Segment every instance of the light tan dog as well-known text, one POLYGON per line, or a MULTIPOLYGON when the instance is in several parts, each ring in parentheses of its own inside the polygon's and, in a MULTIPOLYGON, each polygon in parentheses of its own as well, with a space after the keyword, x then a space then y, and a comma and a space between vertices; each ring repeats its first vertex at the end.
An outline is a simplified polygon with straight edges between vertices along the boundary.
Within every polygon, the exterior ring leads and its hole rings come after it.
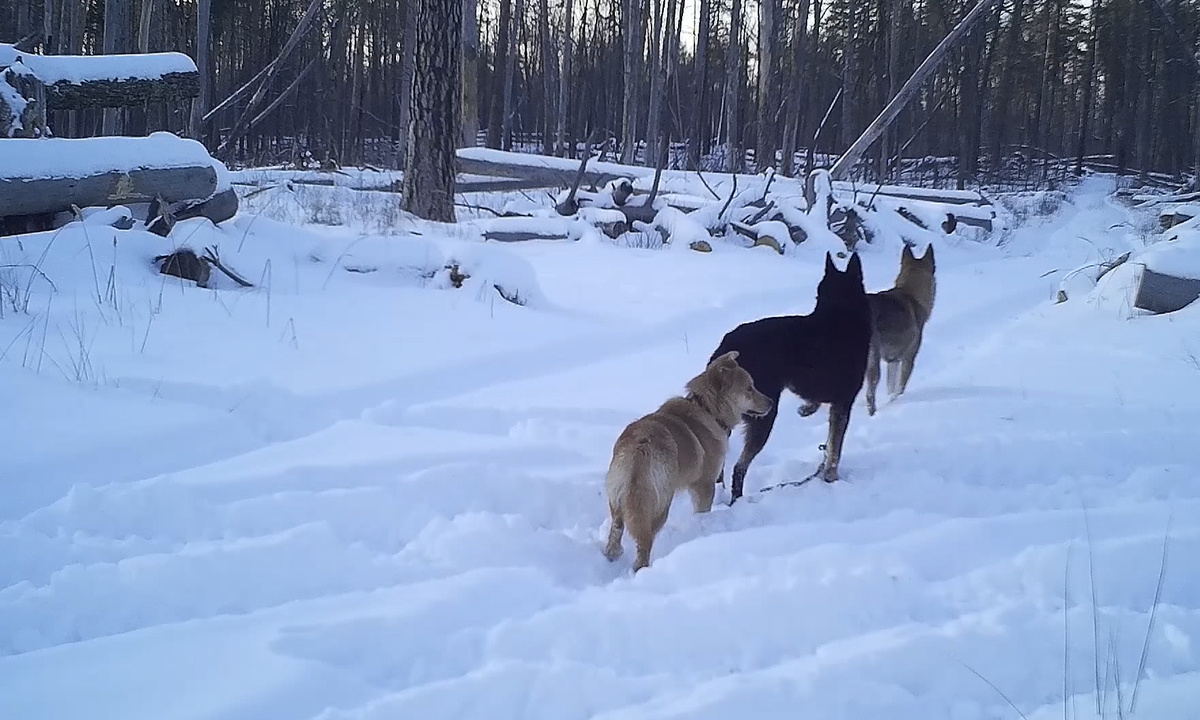
POLYGON ((876 387, 880 378, 882 361, 887 363, 887 385, 889 394, 893 400, 903 393, 910 378, 923 337, 923 329, 932 312, 936 293, 934 248, 931 244, 919 259, 906 244, 902 252, 901 266, 893 289, 867 295, 872 317, 872 334, 865 380, 868 415, 874 415, 876 408, 876 387))
POLYGON ((631 423, 617 439, 606 480, 606 488, 611 516, 611 526, 604 554, 612 562, 622 555, 621 542, 626 526, 638 547, 633 567, 635 572, 648 565, 653 542, 666 520, 676 491, 687 488, 691 494, 694 510, 700 513, 710 511, 713 502, 716 482, 724 467, 730 430, 746 414, 761 416, 770 411, 774 403, 757 390, 749 374, 736 363, 738 352, 730 351, 714 359, 702 373, 688 382, 686 396, 670 398, 654 412, 631 423))

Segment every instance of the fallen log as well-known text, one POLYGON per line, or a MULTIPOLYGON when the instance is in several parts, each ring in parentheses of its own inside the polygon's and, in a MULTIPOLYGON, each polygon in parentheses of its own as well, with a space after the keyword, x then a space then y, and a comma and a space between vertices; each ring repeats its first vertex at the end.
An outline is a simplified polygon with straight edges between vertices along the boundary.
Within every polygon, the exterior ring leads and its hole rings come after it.
POLYGON ((198 217, 206 218, 214 224, 218 224, 234 217, 239 209, 239 199, 235 191, 231 188, 216 193, 210 199, 199 202, 187 202, 179 209, 174 211, 175 220, 183 220, 198 217))
POLYGON ((130 107, 150 102, 171 102, 199 97, 199 74, 192 59, 183 53, 160 53, 117 55, 73 55, 51 56, 13 53, 45 86, 47 110, 130 107))
POLYGON ((1173 312, 1183 308, 1200 298, 1200 280, 1178 277, 1153 271, 1148 268, 1143 268, 1134 306, 1158 314, 1173 312))
MULTIPOLYGON (((581 173, 577 162, 569 161, 565 165, 562 159, 539 156, 504 153, 505 161, 491 158, 501 151, 484 151, 478 148, 471 148, 457 151, 457 173, 517 179, 522 181, 539 183, 541 187, 571 187, 577 178, 591 186, 599 186, 615 180, 627 179, 631 173, 625 172, 626 168, 609 168, 607 163, 596 163, 581 173)), ((640 169, 627 168, 635 173, 640 169)))
POLYGON ((218 178, 212 159, 200 143, 164 133, 157 133, 144 138, 118 137, 75 139, 3 139, 4 163, 0 165, 0 216, 40 214, 71 210, 71 206, 88 207, 149 202, 159 195, 165 202, 203 201, 213 197, 217 190, 218 178))

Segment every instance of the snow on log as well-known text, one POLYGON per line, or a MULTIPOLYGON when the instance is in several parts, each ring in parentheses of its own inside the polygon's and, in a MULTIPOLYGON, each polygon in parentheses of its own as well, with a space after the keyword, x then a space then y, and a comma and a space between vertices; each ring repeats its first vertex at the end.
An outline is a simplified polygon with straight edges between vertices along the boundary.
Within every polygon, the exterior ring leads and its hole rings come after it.
POLYGON ((216 165, 202 144, 166 133, 155 133, 147 137, 113 137, 74 139, 7 139, 0 142, 0 216, 36 214, 69 210, 72 204, 81 207, 148 202, 157 196, 168 202, 207 200, 218 190, 220 178, 228 182, 224 168, 216 165))
MULTIPOLYGON (((571 186, 579 173, 580 162, 576 160, 552 157, 507 152, 483 148, 464 148, 457 151, 457 172, 496 177, 507 177, 529 182, 538 182, 548 186, 571 186)), ((601 185, 616 180, 653 174, 654 168, 640 168, 605 162, 589 162, 582 181, 592 185, 601 185)))
POLYGON ((11 66, 19 59, 45 86, 47 109, 54 110, 125 107, 151 102, 168 102, 197 97, 199 93, 199 72, 190 57, 181 53, 46 56, 19 52, 8 46, 0 46, 0 68, 11 66))

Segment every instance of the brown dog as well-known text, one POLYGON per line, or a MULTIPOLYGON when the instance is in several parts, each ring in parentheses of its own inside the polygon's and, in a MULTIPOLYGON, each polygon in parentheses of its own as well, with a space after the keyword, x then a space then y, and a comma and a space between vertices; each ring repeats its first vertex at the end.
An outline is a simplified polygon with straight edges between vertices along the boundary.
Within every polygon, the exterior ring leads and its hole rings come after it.
POLYGON ((604 554, 612 562, 622 555, 621 541, 626 526, 638 547, 633 567, 635 572, 649 565, 653 542, 666 521, 671 503, 677 490, 689 489, 695 512, 709 512, 713 503, 716 479, 722 472, 727 452, 730 429, 746 414, 760 416, 770 411, 774 403, 756 389, 749 374, 736 363, 738 352, 732 351, 713 359, 704 371, 686 384, 687 396, 670 398, 654 412, 631 423, 617 439, 606 479, 606 488, 611 516, 611 526, 604 554))
POLYGON ((880 378, 882 360, 887 363, 887 387, 892 400, 902 394, 907 386, 923 336, 923 329, 932 312, 936 291, 934 250, 931 244, 920 259, 915 256, 907 244, 902 252, 901 266, 893 289, 867 294, 872 320, 872 333, 865 381, 867 410, 869 415, 874 415, 876 408, 876 387, 880 378))

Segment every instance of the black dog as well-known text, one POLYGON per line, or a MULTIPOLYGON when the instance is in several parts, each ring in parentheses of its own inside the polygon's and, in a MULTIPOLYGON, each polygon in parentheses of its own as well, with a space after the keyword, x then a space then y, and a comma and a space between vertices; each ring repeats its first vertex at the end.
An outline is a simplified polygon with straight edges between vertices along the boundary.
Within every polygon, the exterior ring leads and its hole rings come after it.
MULTIPOLYGON (((823 462, 815 474, 830 483, 838 479, 838 465, 852 406, 863 385, 871 336, 871 315, 863 280, 861 261, 856 253, 851 255, 846 271, 839 271, 827 252, 824 276, 818 285, 816 305, 811 314, 769 317, 740 325, 725 335, 712 358, 735 349, 739 354, 737 362, 750 374, 757 389, 773 401, 772 411, 761 417, 743 416, 742 420, 746 425, 744 449, 733 470, 731 503, 742 496, 744 479, 748 467, 767 442, 777 416, 778 401, 785 387, 805 401, 798 413, 806 418, 816 412, 822 403, 829 403, 829 430, 823 462)), ((718 482, 724 482, 723 472, 718 482)))

